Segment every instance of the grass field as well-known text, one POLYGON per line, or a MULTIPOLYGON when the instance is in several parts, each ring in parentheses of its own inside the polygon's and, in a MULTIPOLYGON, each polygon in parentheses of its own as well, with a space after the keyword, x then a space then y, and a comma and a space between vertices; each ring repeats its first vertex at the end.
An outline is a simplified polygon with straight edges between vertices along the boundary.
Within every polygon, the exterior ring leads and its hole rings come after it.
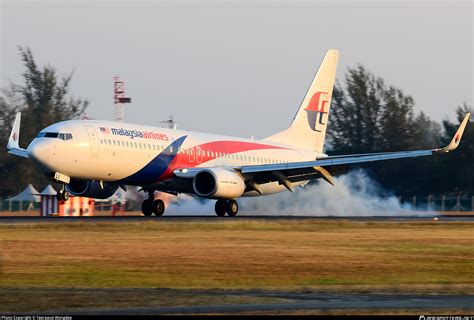
MULTIPOLYGON (((11 292, 22 292, 22 288, 30 288, 31 301, 36 301, 34 291, 46 288, 52 292, 56 289, 119 288, 200 288, 287 290, 310 290, 357 292, 375 292, 474 293, 474 224, 462 222, 374 222, 294 220, 229 220, 210 221, 149 221, 129 223, 98 223, 82 222, 35 224, 0 225, 0 294, 4 303, 0 305, 0 310, 9 310, 18 304, 18 297, 11 292)), ((31 310, 28 298, 22 294, 22 310, 31 310)))

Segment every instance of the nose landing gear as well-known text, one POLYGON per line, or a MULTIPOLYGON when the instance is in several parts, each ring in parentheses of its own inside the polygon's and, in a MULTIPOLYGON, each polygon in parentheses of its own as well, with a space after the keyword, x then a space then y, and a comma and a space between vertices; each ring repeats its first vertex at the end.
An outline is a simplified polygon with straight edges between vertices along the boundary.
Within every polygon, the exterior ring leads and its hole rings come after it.
POLYGON ((63 184, 61 190, 58 191, 56 196, 58 201, 68 201, 70 197, 70 195, 65 189, 65 184, 63 184))

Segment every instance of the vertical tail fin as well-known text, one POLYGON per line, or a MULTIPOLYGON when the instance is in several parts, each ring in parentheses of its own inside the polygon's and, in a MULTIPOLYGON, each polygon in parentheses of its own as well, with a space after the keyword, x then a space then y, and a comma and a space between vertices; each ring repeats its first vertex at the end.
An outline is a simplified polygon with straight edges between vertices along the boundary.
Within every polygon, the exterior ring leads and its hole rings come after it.
POLYGON ((328 118, 332 95, 339 52, 331 49, 327 51, 323 61, 293 120, 289 128, 264 139, 266 140, 293 145, 304 148, 322 152, 324 144, 328 118))

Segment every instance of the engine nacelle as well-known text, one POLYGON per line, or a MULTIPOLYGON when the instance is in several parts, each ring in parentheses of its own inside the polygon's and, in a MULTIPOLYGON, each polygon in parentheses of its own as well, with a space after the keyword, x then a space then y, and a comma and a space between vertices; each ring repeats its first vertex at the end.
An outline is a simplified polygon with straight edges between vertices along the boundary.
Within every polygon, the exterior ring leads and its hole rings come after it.
POLYGON ((105 199, 111 196, 115 193, 118 188, 118 184, 103 182, 103 189, 98 181, 71 179, 70 183, 66 185, 66 190, 71 194, 75 196, 80 196, 101 199, 105 199))
POLYGON ((204 169, 196 174, 193 180, 193 187, 196 194, 202 197, 224 199, 232 199, 239 198, 244 193, 245 187, 245 183, 241 175, 237 172, 227 170, 223 168, 213 168, 211 169, 204 169))

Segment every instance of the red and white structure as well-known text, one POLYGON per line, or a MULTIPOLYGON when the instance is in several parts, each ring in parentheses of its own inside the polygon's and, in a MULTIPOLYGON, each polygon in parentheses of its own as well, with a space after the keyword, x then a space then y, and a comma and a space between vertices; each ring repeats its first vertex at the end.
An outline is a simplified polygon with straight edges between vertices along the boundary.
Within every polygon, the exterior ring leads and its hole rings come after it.
POLYGON ((40 194, 41 199, 40 208, 40 216, 50 216, 54 215, 63 216, 94 216, 94 200, 90 198, 84 197, 71 197, 69 201, 57 201, 57 191, 49 184, 40 194))
POLYGON ((58 212, 60 216, 94 216, 94 199, 90 198, 77 196, 73 196, 67 201, 59 201, 58 212))
POLYGON ((115 112, 115 116, 114 120, 118 122, 123 122, 124 120, 124 104, 127 103, 131 103, 131 98, 125 96, 125 85, 123 81, 120 81, 118 76, 114 76, 114 98, 115 112))

